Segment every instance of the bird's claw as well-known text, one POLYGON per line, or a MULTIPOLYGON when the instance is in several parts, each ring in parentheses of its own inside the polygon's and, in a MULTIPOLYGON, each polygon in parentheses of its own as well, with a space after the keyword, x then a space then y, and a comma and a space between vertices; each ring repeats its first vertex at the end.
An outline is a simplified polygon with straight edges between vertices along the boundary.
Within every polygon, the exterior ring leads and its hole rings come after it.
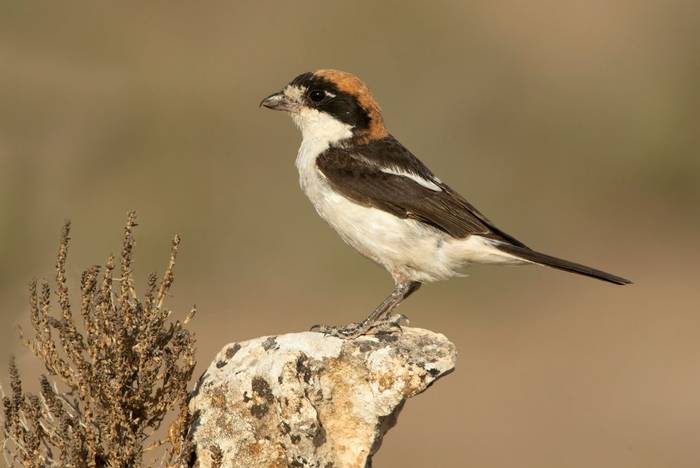
POLYGON ((409 322, 407 317, 402 314, 395 314, 385 319, 372 323, 361 322, 357 323, 353 323, 343 326, 321 325, 315 325, 311 327, 311 331, 322 333, 326 336, 331 336, 347 340, 351 340, 366 335, 384 335, 398 333, 402 333, 402 326, 407 326, 409 322))
POLYGON ((403 326, 408 326, 409 322, 408 318, 402 314, 395 314, 387 318, 372 325, 371 330, 373 334, 392 334, 396 333, 401 334, 403 333, 403 326))
POLYGON ((321 333, 325 336, 331 336, 348 340, 356 338, 364 334, 365 332, 360 324, 352 323, 344 326, 322 325, 314 325, 310 330, 321 333))

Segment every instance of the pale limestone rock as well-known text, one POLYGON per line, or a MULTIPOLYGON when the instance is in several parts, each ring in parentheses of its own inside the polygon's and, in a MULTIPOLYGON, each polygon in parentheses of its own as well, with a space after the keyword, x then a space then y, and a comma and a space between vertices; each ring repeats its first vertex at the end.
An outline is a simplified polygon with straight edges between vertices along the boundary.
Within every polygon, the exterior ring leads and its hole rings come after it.
POLYGON ((407 399, 427 389, 434 382, 455 368, 456 348, 444 335, 417 328, 404 328, 402 334, 369 336, 347 341, 313 332, 306 332, 258 338, 225 346, 198 382, 190 407, 194 415, 193 438, 200 467, 211 467, 212 446, 217 446, 223 454, 222 467, 280 467, 359 468, 371 466, 372 455, 378 450, 384 435, 396 422, 397 416, 407 399))

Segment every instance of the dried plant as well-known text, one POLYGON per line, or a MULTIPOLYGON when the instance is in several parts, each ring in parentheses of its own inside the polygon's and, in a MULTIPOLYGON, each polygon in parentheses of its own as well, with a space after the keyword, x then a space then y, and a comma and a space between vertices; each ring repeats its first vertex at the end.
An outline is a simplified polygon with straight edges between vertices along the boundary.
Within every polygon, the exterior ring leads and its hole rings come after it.
POLYGON ((47 283, 30 285, 30 308, 33 336, 21 339, 44 365, 48 374, 41 377, 39 395, 26 393, 14 360, 9 367, 10 391, 3 399, 3 448, 8 465, 20 464, 27 467, 133 467, 142 465, 145 452, 156 449, 164 451, 161 463, 170 466, 187 466, 192 450, 187 434, 190 418, 188 411, 188 384, 195 366, 194 335, 184 327, 196 312, 194 308, 183 322, 168 320, 172 312, 163 305, 174 279, 173 270, 180 240, 177 236, 173 239, 169 263, 160 281, 155 274, 149 276, 144 297, 137 297, 134 287, 132 256, 134 244, 135 213, 130 212, 126 223, 118 270, 111 254, 103 268, 94 265, 82 274, 79 313, 82 320, 76 321, 67 286, 66 263, 70 237, 70 223, 64 226, 57 258, 55 291, 60 317, 51 316, 51 289, 47 283), (164 441, 156 433, 170 410, 178 413, 164 441))

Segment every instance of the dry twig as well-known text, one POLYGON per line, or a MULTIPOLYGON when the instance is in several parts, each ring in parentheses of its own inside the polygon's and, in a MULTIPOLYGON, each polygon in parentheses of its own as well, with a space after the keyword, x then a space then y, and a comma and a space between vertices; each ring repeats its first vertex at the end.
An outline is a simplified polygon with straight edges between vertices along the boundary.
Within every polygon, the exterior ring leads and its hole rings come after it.
POLYGON ((134 244, 135 213, 130 212, 125 227, 119 264, 119 278, 114 278, 115 260, 111 255, 103 268, 92 266, 83 273, 80 281, 79 324, 76 319, 69 296, 66 266, 70 237, 70 222, 63 229, 57 258, 55 295, 60 313, 59 319, 51 315, 51 290, 48 284, 30 284, 30 311, 33 335, 21 339, 44 365, 48 374, 41 377, 39 395, 25 393, 14 359, 9 366, 10 394, 3 397, 3 448, 8 464, 18 464, 28 467, 64 466, 77 467, 132 467, 141 465, 145 451, 169 445, 164 459, 168 466, 187 466, 192 447, 187 439, 190 416, 187 409, 189 381, 195 366, 194 335, 184 327, 195 312, 194 308, 183 323, 168 321, 171 311, 163 306, 174 279, 173 271, 180 241, 178 235, 173 239, 169 263, 161 279, 154 274, 148 277, 145 295, 140 300, 135 291, 132 260, 134 244), (178 412, 165 440, 158 439, 155 433, 171 409, 178 412))

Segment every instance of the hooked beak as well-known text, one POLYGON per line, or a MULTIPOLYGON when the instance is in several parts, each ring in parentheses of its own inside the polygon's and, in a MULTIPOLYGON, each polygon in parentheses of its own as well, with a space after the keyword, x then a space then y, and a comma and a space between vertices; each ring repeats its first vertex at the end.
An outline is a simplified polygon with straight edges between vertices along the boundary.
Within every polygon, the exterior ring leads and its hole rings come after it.
POLYGON ((284 92, 277 92, 263 99, 260 103, 259 107, 265 107, 269 109, 281 111, 294 111, 297 107, 297 103, 284 94, 284 92))

